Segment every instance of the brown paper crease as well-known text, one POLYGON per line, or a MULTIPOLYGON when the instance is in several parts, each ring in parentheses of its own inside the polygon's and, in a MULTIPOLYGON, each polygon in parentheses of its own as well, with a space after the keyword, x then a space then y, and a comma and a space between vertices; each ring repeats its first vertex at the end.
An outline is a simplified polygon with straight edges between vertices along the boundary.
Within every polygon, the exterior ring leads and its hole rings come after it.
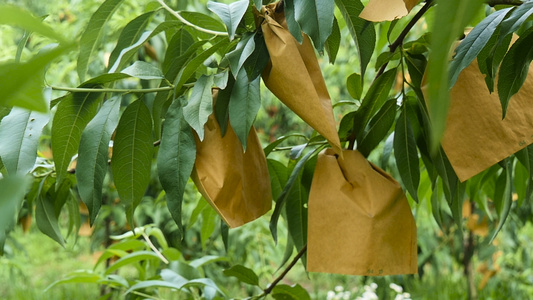
POLYGON ((420 0, 370 0, 361 13, 360 17, 369 21, 375 22, 390 21, 406 16, 411 10, 420 0))

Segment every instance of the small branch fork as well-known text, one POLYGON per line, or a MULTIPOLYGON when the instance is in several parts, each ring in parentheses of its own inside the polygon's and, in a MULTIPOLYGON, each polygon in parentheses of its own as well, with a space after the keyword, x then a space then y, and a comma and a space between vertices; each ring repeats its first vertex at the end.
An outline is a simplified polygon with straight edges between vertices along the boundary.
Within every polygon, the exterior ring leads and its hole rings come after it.
POLYGON ((307 244, 304 245, 304 246, 293 259, 291 262, 279 276, 265 289, 264 289, 262 294, 258 298, 264 297, 271 293, 272 291, 276 286, 288 273, 296 264, 301 257, 306 253, 307 249, 307 244))

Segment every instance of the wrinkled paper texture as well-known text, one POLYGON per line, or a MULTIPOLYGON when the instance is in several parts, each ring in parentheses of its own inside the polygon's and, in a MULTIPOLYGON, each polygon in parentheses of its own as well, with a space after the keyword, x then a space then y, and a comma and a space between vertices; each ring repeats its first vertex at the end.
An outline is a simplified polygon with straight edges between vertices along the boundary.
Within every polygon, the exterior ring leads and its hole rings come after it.
POLYGON ((262 77, 267 88, 286 105, 320 134, 327 139, 336 153, 342 153, 340 142, 337 131, 330 97, 315 54, 314 49, 308 36, 303 33, 303 43, 299 44, 287 29, 284 12, 276 12, 277 4, 272 4, 262 8, 262 16, 256 16, 256 20, 264 19, 261 25, 262 30, 270 57, 270 61, 262 73, 262 77))
MULTIPOLYGON (((205 125, 205 133, 202 143, 195 132, 197 151, 195 165, 192 176, 194 182, 200 192, 219 214, 229 227, 234 228, 256 219, 263 215, 271 209, 272 199, 270 180, 265 155, 253 126, 250 131, 247 142, 247 150, 243 153, 243 148, 238 138, 229 123, 225 136, 221 137, 221 129, 213 113, 205 125)), ((215 102, 218 89, 214 92, 215 102)))
POLYGON ((406 16, 411 10, 420 0, 370 0, 361 13, 359 17, 366 20, 374 22, 391 21, 406 16))
POLYGON ((398 182, 382 170, 365 159, 358 151, 344 150, 343 159, 339 158, 331 149, 325 149, 318 157, 309 197, 307 271, 369 276, 380 276, 398 274, 417 274, 417 229, 408 201, 398 182))

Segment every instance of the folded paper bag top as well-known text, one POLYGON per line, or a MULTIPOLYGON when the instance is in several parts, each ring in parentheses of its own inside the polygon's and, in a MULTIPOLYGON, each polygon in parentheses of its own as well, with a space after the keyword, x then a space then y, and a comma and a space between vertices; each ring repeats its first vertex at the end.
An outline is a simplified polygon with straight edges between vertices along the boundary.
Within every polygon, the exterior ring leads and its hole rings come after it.
POLYGON ((417 248, 416 225, 407 200, 399 184, 385 172, 365 159, 358 151, 345 150, 342 159, 326 148, 318 157, 309 197, 308 212, 308 271, 370 276, 380 276, 398 274, 417 274, 417 248))
POLYGON ((411 10, 420 0, 370 0, 361 13, 360 17, 369 21, 375 22, 390 21, 406 16, 411 10))
POLYGON ((533 143, 533 68, 530 68, 527 78, 519 92, 512 97, 509 103, 505 119, 502 120, 502 112, 501 105, 497 91, 490 93, 484 80, 484 75, 480 72, 477 61, 475 60, 461 72, 456 83, 451 89, 450 98, 450 105, 446 123, 446 128, 441 143, 444 150, 451 164, 459 179, 463 182, 518 151, 533 143))
MULTIPOLYGON (((200 192, 231 228, 237 227, 260 217, 270 210, 272 201, 271 188, 266 158, 254 128, 251 128, 247 142, 247 150, 243 153, 243 148, 238 138, 229 123, 225 136, 221 137, 221 129, 213 113, 205 125, 204 141, 200 141, 195 133, 197 152, 192 178, 200 192)), ((218 90, 214 89, 213 95, 215 103, 218 90)))
POLYGON ((301 45, 289 32, 283 11, 277 12, 280 2, 262 7, 262 15, 255 20, 264 19, 261 26, 265 41, 270 57, 270 61, 262 73, 262 77, 265 84, 271 92, 315 130, 327 139, 333 148, 338 154, 342 153, 332 108, 331 100, 312 45, 308 36, 303 33, 303 41, 301 45))

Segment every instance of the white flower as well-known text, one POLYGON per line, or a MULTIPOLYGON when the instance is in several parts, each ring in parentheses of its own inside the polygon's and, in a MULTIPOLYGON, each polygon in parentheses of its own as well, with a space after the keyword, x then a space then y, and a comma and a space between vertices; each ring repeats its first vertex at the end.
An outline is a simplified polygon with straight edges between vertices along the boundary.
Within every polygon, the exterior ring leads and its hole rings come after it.
POLYGON ((344 291, 344 288, 341 286, 339 285, 334 288, 335 292, 339 293, 344 291))
POLYGON ((351 295, 351 292, 347 291, 346 290, 343 294, 342 292, 342 299, 345 300, 349 300, 351 295))
POLYGON ((363 299, 368 300, 377 300, 379 299, 375 293, 371 291, 365 291, 362 296, 363 296, 363 299))
POLYGON ((332 291, 328 291, 327 294, 327 300, 333 300, 336 294, 334 294, 336 293, 332 291))
POLYGON ((395 300, 405 300, 402 294, 397 294, 394 299, 395 300))
POLYGON ((405 300, 411 300, 411 298, 410 293, 406 293, 408 292, 404 293, 403 292, 403 296, 405 300))
POLYGON ((394 283, 392 283, 388 286, 398 294, 401 294, 403 292, 403 288, 400 286, 394 283))
POLYGON ((375 283, 371 283, 370 286, 374 291, 378 288, 378 285, 375 283))

